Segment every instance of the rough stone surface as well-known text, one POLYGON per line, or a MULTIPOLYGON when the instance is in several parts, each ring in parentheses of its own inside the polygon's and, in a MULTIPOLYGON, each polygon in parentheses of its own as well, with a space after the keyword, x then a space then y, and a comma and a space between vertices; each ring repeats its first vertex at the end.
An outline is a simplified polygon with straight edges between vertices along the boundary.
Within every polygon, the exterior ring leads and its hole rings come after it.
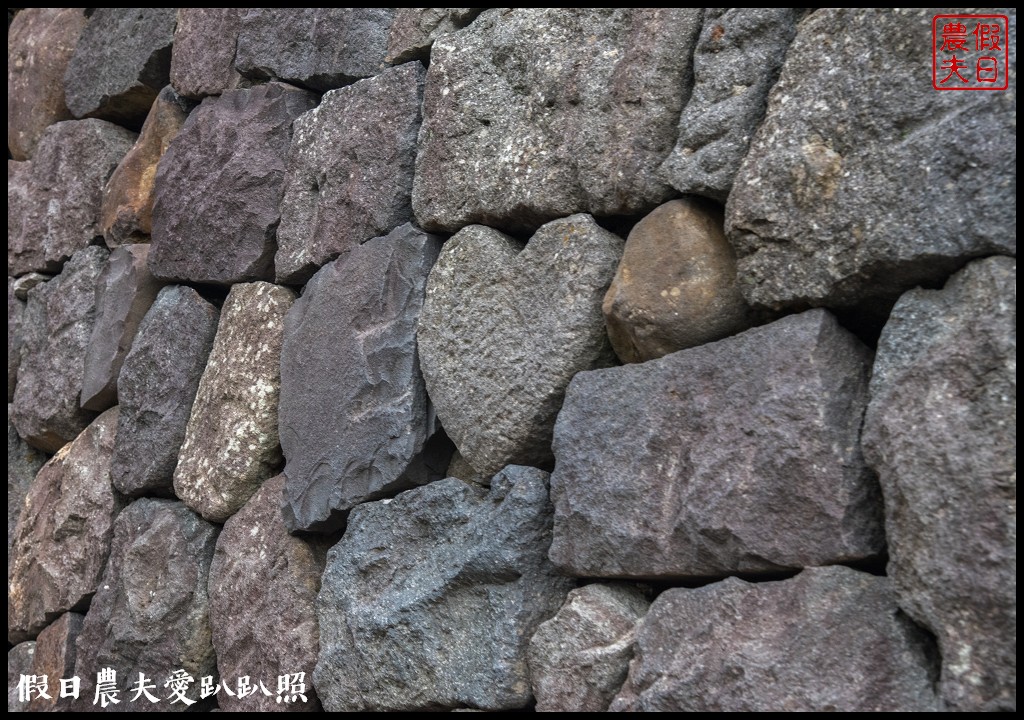
POLYGON ((196 394, 217 330, 218 310, 189 287, 173 286, 162 289, 141 324, 130 352, 124 361, 118 382, 121 415, 111 471, 113 483, 122 492, 133 496, 148 493, 170 494, 173 474, 196 394))
POLYGON ((15 527, 21 512, 23 501, 35 477, 46 461, 46 456, 25 443, 18 435, 11 421, 12 406, 8 404, 8 539, 8 579, 10 579, 10 565, 15 527))
POLYGON ((44 130, 53 123, 72 118, 64 97, 64 74, 86 20, 81 8, 26 8, 17 15, 8 32, 8 151, 15 160, 24 160, 31 157, 44 130))
MULTIPOLYGON (((746 299, 759 307, 851 306, 869 297, 892 297, 918 284, 939 281, 973 257, 996 253, 1016 253, 1016 166, 1015 79, 1008 92, 936 92, 921 69, 921 47, 932 47, 932 10, 830 9, 815 11, 802 22, 769 100, 767 115, 736 178, 727 209, 727 235, 737 250, 739 279, 746 299), (902 30, 892 42, 875 42, 875 28, 897 22, 902 30), (856 76, 835 68, 863 68, 856 76)), ((1015 45, 1010 43, 1011 65, 1015 64, 1015 45)))
POLYGON ((241 75, 258 80, 278 79, 322 91, 348 84, 357 79, 375 75, 383 69, 389 29, 395 12, 393 8, 253 8, 243 12, 238 37, 235 65, 241 75))
POLYGON ((729 711, 733 712, 800 711, 933 711, 938 708, 933 686, 936 670, 931 639, 898 611, 889 580, 843 567, 809 568, 790 580, 752 584, 733 578, 697 589, 668 589, 655 600, 639 631, 636 652, 626 684, 610 708, 614 711, 729 711))
POLYGON ((478 472, 465 459, 456 449, 453 453, 444 477, 454 477, 467 482, 489 486, 491 477, 478 472))
POLYGON ((155 276, 170 280, 226 284, 274 278, 273 265, 286 162, 294 119, 315 105, 315 95, 280 83, 272 83, 245 90, 226 91, 221 97, 207 98, 190 114, 180 132, 171 143, 157 169, 150 268, 155 276))
POLYGON ((33 673, 33 667, 36 641, 28 641, 17 645, 8 651, 8 712, 27 712, 28 700, 20 700, 18 686, 21 674, 28 675, 33 673))
POLYGON ((295 124, 281 209, 276 268, 278 282, 303 284, 319 267, 349 250, 352 246, 384 234, 412 219, 411 195, 425 71, 420 63, 411 63, 326 94, 318 107, 299 118, 295 124))
POLYGON ((388 235, 354 247, 347 255, 325 266, 313 277, 286 317, 282 358, 279 420, 281 445, 287 461, 283 513, 289 529, 331 531, 340 527, 349 508, 443 476, 451 452, 429 403, 420 371, 415 331, 422 306, 428 274, 440 250, 440 240, 405 224, 388 235))
POLYGON ((21 358, 21 349, 23 342, 23 333, 22 324, 27 304, 21 299, 17 297, 16 281, 9 277, 8 282, 8 393, 7 403, 13 400, 16 386, 18 370, 21 358))
POLYGON ((154 301, 161 286, 149 273, 146 263, 149 245, 132 245, 115 249, 110 255, 106 266, 98 279, 96 305, 96 317, 85 357, 85 371, 82 383, 81 406, 89 410, 100 411, 117 404, 117 381, 125 358, 129 351, 143 317, 154 301))
POLYGON ((563 606, 553 618, 540 625, 530 642, 529 662, 537 712, 604 712, 626 680, 638 624, 651 604, 636 586, 613 584, 591 584, 571 591, 563 606))
POLYGON ((189 103, 168 85, 158 95, 151 108, 136 142, 120 162, 104 188, 100 212, 100 229, 108 246, 114 247, 128 243, 147 243, 152 232, 152 218, 156 171, 160 160, 170 143, 180 130, 190 109, 189 103))
POLYGON ((627 215, 648 211, 671 196, 672 190, 659 177, 657 168, 676 141, 678 116, 691 91, 690 58, 701 26, 702 9, 562 9, 485 10, 469 27, 438 39, 433 46, 427 81, 413 200, 417 221, 426 229, 456 231, 470 222, 512 230, 532 230, 549 220, 584 211, 597 215, 627 215))
POLYGON ((577 215, 545 224, 526 245, 502 233, 483 226, 469 226, 447 241, 430 278, 418 333, 422 366, 429 393, 446 431, 470 465, 486 476, 509 464, 542 465, 551 461, 551 432, 567 385, 576 372, 614 363, 600 307, 622 253, 623 240, 598 226, 590 216, 577 215))
POLYGON ((175 90, 183 96, 197 99, 209 95, 218 95, 227 90, 236 88, 241 78, 234 67, 235 53, 241 16, 244 10, 237 8, 178 8, 177 23, 170 69, 170 80, 175 90))
POLYGON ((398 8, 389 30, 386 61, 393 64, 404 63, 414 60, 429 60, 431 45, 437 38, 466 26, 481 12, 481 8, 398 8))
POLYGON ((1016 262, 1001 256, 974 262, 952 278, 941 291, 912 290, 898 300, 879 342, 864 433, 865 454, 880 476, 885 502, 890 561, 888 569, 901 607, 936 634, 942 653, 942 695, 949 708, 964 711, 1016 709, 1016 262))
POLYGON ((99 218, 104 183, 136 139, 135 133, 101 120, 62 121, 46 129, 38 145, 27 176, 22 175, 24 168, 17 169, 15 180, 16 206, 21 212, 20 223, 16 221, 17 234, 12 238, 9 227, 8 272, 13 275, 34 271, 56 271, 75 252, 91 244, 100 233, 99 218))
POLYGON ((79 40, 64 77, 67 106, 75 117, 97 117, 137 128, 142 123, 159 91, 168 84, 172 45, 176 19, 176 8, 97 8, 92 12, 79 40))
POLYGON ((26 272, 29 267, 45 267, 44 253, 42 239, 26 234, 24 230, 28 214, 31 207, 32 190, 31 185, 32 165, 30 161, 21 162, 7 159, 8 183, 8 276, 26 272))
POLYGON ((13 421, 19 433, 29 444, 53 454, 77 436, 96 415, 79 407, 79 396, 85 371, 84 359, 96 315, 96 288, 108 255, 105 249, 93 246, 79 251, 65 265, 61 274, 31 291, 23 321, 24 341, 15 392, 13 421))
POLYGON ((78 607, 96 591, 110 550, 114 522, 124 503, 110 482, 109 469, 117 426, 118 409, 114 408, 97 418, 81 435, 55 455, 39 472, 26 495, 16 529, 9 572, 8 639, 14 643, 34 637, 60 614, 78 607))
POLYGON ((735 255, 724 235, 722 214, 716 207, 690 199, 670 201, 646 216, 629 234, 622 260, 602 305, 611 344, 623 362, 641 362, 716 340, 746 329, 753 319, 736 283, 735 255))
MULTIPOLYGON (((214 645, 220 677, 231 679, 247 675, 257 678, 275 678, 283 674, 306 673, 306 701, 287 706, 291 710, 318 711, 321 707, 311 684, 319 646, 319 627, 314 607, 326 558, 326 546, 321 542, 311 542, 289 535, 281 516, 280 501, 285 479, 280 475, 265 483, 243 508, 226 522, 218 540, 210 572, 209 591, 214 645)), ((223 711, 270 711, 284 709, 276 698, 257 693, 244 698, 224 696, 217 698, 223 711)))
POLYGON ((694 51, 693 63, 694 83, 692 94, 680 118, 678 139, 674 149, 661 166, 665 179, 681 193, 693 193, 725 202, 756 130, 765 114, 768 93, 777 79, 788 47, 794 37, 801 10, 796 8, 706 8, 702 30, 694 51))
POLYGON ((282 457, 278 435, 278 401, 280 385, 280 362, 285 316, 297 295, 288 289, 261 282, 233 286, 222 309, 217 334, 199 385, 174 474, 175 493, 185 504, 208 520, 222 522, 242 507, 263 482, 280 468, 282 457))
MULTIPOLYGON (((219 529, 175 501, 144 498, 131 504, 118 516, 110 558, 99 589, 93 600, 77 642, 76 674, 82 679, 81 704, 91 709, 96 675, 102 667, 117 669, 117 683, 122 703, 132 696, 127 692, 141 672, 157 683, 161 710, 182 709, 182 704, 170 705, 164 683, 173 670, 182 669, 197 680, 186 693, 190 700, 199 699, 198 679, 209 674, 218 680, 211 633, 207 584, 219 529)), ((201 710, 202 703, 190 707, 201 710)))
POLYGON ((38 676, 46 676, 50 699, 38 695, 33 696, 26 710, 32 712, 66 711, 71 709, 71 698, 59 698, 60 679, 74 677, 76 654, 75 642, 83 626, 84 616, 77 613, 70 612, 63 614, 41 632, 37 638, 32 673, 38 676))
POLYGON ((352 512, 345 536, 329 553, 317 606, 321 632, 321 647, 314 680, 327 711, 444 709, 463 706, 490 711, 525 707, 531 696, 527 653, 529 641, 538 625, 556 612, 573 582, 556 574, 546 556, 551 530, 551 509, 547 493, 547 473, 514 465, 495 476, 489 490, 452 478, 406 492, 393 499, 361 505, 352 512))
POLYGON ((14 279, 13 290, 16 297, 20 300, 27 300, 29 291, 33 288, 51 279, 53 275, 44 274, 35 272, 31 272, 14 279))
POLYGON ((870 352, 825 310, 812 310, 720 341, 644 363, 577 375, 569 387, 554 433, 556 468, 551 481, 556 513, 552 561, 574 575, 607 577, 716 577, 740 572, 755 573, 850 561, 877 555, 884 547, 880 491, 860 455, 859 432, 866 401, 870 352))

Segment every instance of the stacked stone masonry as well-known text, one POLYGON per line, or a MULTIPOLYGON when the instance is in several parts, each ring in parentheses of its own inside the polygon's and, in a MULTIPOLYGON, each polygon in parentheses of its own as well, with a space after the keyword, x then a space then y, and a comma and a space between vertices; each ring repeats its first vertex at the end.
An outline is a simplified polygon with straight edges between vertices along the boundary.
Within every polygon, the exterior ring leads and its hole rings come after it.
POLYGON ((1012 711, 1016 709, 1016 11, 944 16, 920 9, 24 8, 8 11, 8 711, 1012 711), (980 92, 946 92, 980 78, 984 58, 995 58, 998 79, 980 92), (950 42, 971 62, 944 82, 940 66, 950 42))

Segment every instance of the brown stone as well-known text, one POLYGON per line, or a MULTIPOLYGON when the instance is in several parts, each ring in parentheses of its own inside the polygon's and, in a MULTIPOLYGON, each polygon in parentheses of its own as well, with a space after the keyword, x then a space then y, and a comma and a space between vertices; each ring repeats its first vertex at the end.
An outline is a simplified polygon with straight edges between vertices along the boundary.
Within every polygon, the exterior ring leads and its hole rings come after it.
POLYGON ((18 642, 33 637, 61 613, 82 606, 96 590, 110 551, 114 522, 123 505, 123 500, 111 484, 109 472, 119 411, 115 408, 101 415, 73 442, 63 448, 40 470, 25 499, 15 532, 9 580, 8 641, 18 642))
POLYGON ((22 339, 22 322, 26 307, 26 303, 17 297, 16 290, 16 281, 9 277, 8 282, 8 393, 7 403, 10 403, 13 399, 16 386, 17 374, 20 363, 22 339))
POLYGON ((24 160, 31 157, 43 132, 50 124, 73 117, 65 104, 64 75, 86 20, 81 8, 25 8, 18 13, 8 32, 8 150, 15 160, 24 160))
POLYGON ((191 106, 168 85, 160 92, 150 110, 137 141, 120 162, 104 188, 100 212, 99 228, 110 248, 127 243, 146 243, 151 234, 155 179, 158 164, 169 144, 181 129, 191 106))
POLYGON ((75 642, 83 626, 84 616, 73 612, 63 614, 40 633, 36 641, 36 650, 33 662, 33 674, 46 677, 50 698, 35 696, 30 700, 27 710, 31 712, 62 711, 69 710, 71 705, 70 698, 60 698, 60 679, 74 677, 76 654, 75 642))
POLYGON ((28 698, 22 699, 18 686, 21 675, 31 674, 34 661, 35 641, 28 641, 17 645, 8 651, 8 712, 25 712, 28 704, 28 698))
POLYGON ((171 84, 177 92, 186 97, 198 99, 208 95, 217 95, 227 90, 237 88, 241 77, 234 67, 235 54, 241 15, 245 9, 233 8, 178 8, 177 23, 171 61, 170 76, 171 84))
POLYGON ((641 362, 716 340, 746 329, 751 323, 750 311, 736 284, 735 255, 724 234, 722 212, 712 204, 694 199, 679 199, 660 206, 637 224, 628 236, 623 257, 602 305, 609 337, 618 357, 625 362, 641 362))

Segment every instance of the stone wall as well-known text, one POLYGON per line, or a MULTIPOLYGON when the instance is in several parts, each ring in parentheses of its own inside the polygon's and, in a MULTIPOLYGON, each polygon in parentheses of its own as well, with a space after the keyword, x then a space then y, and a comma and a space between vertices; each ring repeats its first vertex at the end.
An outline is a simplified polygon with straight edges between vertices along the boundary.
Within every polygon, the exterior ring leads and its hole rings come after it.
POLYGON ((9 710, 1014 710, 1016 694, 1015 407, 1015 12, 1009 12, 1009 90, 941 93, 931 86, 932 14, 921 10, 677 9, 27 9, 9 9, 8 54, 8 625, 9 710))

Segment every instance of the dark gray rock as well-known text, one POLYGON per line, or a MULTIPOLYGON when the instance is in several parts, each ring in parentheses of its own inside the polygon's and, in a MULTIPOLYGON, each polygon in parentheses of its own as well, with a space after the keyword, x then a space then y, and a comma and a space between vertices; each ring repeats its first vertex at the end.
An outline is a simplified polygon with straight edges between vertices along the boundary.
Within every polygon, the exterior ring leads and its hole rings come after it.
POLYGON ((415 331, 423 302, 428 274, 440 249, 440 240, 406 224, 384 237, 356 246, 347 255, 325 266, 311 279, 285 319, 279 411, 280 441, 287 461, 283 513, 290 530, 330 531, 340 527, 349 508, 443 476, 449 458, 420 373, 415 331))
POLYGON ((813 310, 712 343, 641 364, 578 374, 569 387, 554 433, 556 468, 551 481, 556 513, 551 559, 562 569, 581 576, 651 578, 718 577, 740 572, 755 573, 850 561, 875 556, 884 548, 881 499, 877 483, 864 464, 859 447, 859 431, 866 401, 870 352, 825 310, 813 310))
POLYGON ((623 240, 600 227, 589 215, 577 215, 545 224, 526 245, 486 226, 469 226, 447 241, 430 278, 418 333, 422 365, 429 395, 447 432, 470 465, 488 477, 507 464, 540 465, 551 462, 551 432, 567 385, 576 372, 613 364, 614 358, 605 333, 601 303, 622 253, 623 240))
POLYGON ((357 79, 375 75, 383 69, 389 29, 395 11, 390 8, 249 8, 242 14, 235 59, 235 67, 244 76, 258 80, 278 79, 322 91, 348 84, 357 79))
POLYGON ((97 414, 79 408, 79 396, 85 371, 84 359, 96 315, 96 288, 108 255, 105 249, 93 246, 79 251, 66 263, 60 275, 31 291, 23 321, 24 342, 13 404, 13 420, 19 435, 32 445, 50 453, 55 452, 78 435, 97 414))
POLYGON ((77 652, 75 643, 84 623, 84 616, 73 612, 63 614, 40 633, 37 639, 33 661, 33 675, 46 676, 50 699, 35 694, 30 701, 27 710, 33 712, 66 711, 71 710, 71 698, 60 698, 60 679, 73 677, 77 652))
POLYGON ((922 68, 921 48, 932 47, 932 11, 921 9, 894 14, 890 9, 831 9, 815 11, 802 22, 771 95, 767 115, 736 178, 727 209, 727 233, 737 252, 739 281, 750 304, 774 308, 853 305, 873 297, 893 297, 918 284, 940 281, 971 258, 996 253, 1016 252, 1016 166, 1015 85, 1007 92, 936 92, 922 68), (897 21, 902 31, 890 42, 876 42, 877 27, 897 21))
POLYGON ((23 319, 26 309, 26 303, 21 299, 17 297, 16 281, 9 277, 8 284, 8 404, 13 400, 17 379, 17 374, 21 358, 21 348, 23 344, 22 325, 23 319))
POLYGON ((117 382, 124 360, 130 349, 141 321, 155 299, 162 284, 151 276, 146 263, 149 245, 129 245, 114 250, 98 280, 96 304, 96 317, 85 357, 85 372, 82 383, 81 406, 87 410, 101 411, 117 403, 117 382))
POLYGON ((96 117, 135 127, 141 125, 157 94, 168 82, 176 14, 175 8, 96 8, 90 15, 68 66, 64 79, 67 106, 75 117, 96 117))
POLYGON ((46 456, 25 443, 18 435, 11 421, 12 406, 8 403, 8 543, 8 579, 10 579, 10 565, 15 527, 21 512, 24 498, 35 477, 46 461, 46 456))
POLYGON ((223 522, 243 506, 263 482, 281 468, 282 455, 278 435, 278 404, 280 385, 281 352, 285 316, 297 295, 288 289, 261 282, 233 286, 222 309, 217 334, 196 394, 174 475, 175 494, 188 506, 208 520, 223 522))
POLYGON ((398 8, 389 30, 386 61, 393 64, 404 63, 415 60, 429 60, 431 45, 438 37, 466 26, 481 12, 481 8, 398 8))
POLYGON ((190 103, 176 93, 169 85, 162 90, 152 105, 137 140, 115 169, 104 187, 99 219, 99 227, 108 246, 114 247, 128 243, 147 243, 152 232, 152 217, 155 187, 155 178, 158 164, 169 144, 181 129, 190 109, 190 103))
POLYGON ((226 284, 272 278, 276 231, 279 220, 286 160, 292 134, 292 121, 315 105, 315 95, 280 83, 272 83, 245 90, 226 91, 221 97, 207 98, 190 114, 180 132, 171 143, 157 169, 150 270, 157 277, 170 280, 226 284))
POLYGON ((36 641, 28 641, 17 645, 8 651, 8 712, 26 712, 29 701, 28 697, 19 688, 21 676, 33 674, 33 667, 36 641))
POLYGON ((33 194, 31 186, 32 168, 31 161, 20 162, 8 159, 7 163, 8 183, 8 276, 27 272, 34 267, 45 267, 45 253, 43 245, 44 238, 34 236, 24 231, 31 207, 33 194))
POLYGON ((898 611, 889 580, 843 567, 808 568, 796 577, 779 582, 750 583, 734 578, 696 589, 669 589, 656 598, 638 633, 636 657, 631 664, 628 681, 610 708, 614 711, 725 711, 729 712, 800 711, 933 711, 938 708, 933 686, 937 668, 930 638, 898 611))
POLYGON ((348 251, 352 246, 384 234, 412 219, 411 196, 425 69, 414 62, 326 94, 318 107, 296 119, 281 209, 276 267, 277 281, 301 285, 322 265, 348 251))
POLYGON ((651 604, 637 587, 621 584, 591 584, 571 591, 563 606, 554 617, 540 625, 530 642, 529 659, 532 686, 538 712, 605 712, 625 681, 638 625, 651 604))
POLYGON ((745 329, 752 324, 753 317, 736 284, 735 255, 723 232, 721 212, 717 207, 691 199, 680 199, 664 204, 643 218, 630 232, 620 264, 602 305, 610 341, 619 358, 625 362, 641 362, 719 339, 745 329))
POLYGON ((884 495, 890 561, 887 573, 892 577, 900 606, 937 636, 942 655, 942 696, 949 708, 964 711, 1016 709, 1016 261, 1001 256, 972 262, 939 290, 913 290, 900 297, 880 338, 864 429, 865 455, 879 474, 884 495))
POLYGON ((158 684, 161 701, 153 710, 184 709, 182 702, 171 706, 163 683, 173 670, 183 669, 197 681, 186 694, 189 699, 198 700, 200 677, 210 675, 218 682, 211 632, 207 583, 219 529, 175 501, 144 498, 129 505, 117 519, 110 559, 75 646, 77 651, 75 674, 82 679, 81 706, 91 709, 97 671, 108 666, 117 670, 117 685, 122 705, 129 700, 128 689, 138 681, 140 671, 158 684))
POLYGON ((213 344, 218 322, 218 310, 190 288, 174 286, 162 289, 141 324, 130 352, 124 361, 118 381, 121 416, 111 469, 112 482, 122 492, 133 496, 148 493, 171 494, 174 470, 200 380, 213 344))
POLYGON ((469 483, 473 483, 488 486, 492 477, 481 474, 473 468, 456 449, 453 453, 444 477, 454 477, 469 483))
MULTIPOLYGON (((680 192, 698 194, 724 203, 756 130, 765 114, 768 93, 777 79, 788 47, 796 32, 796 23, 802 11, 796 8, 706 8, 703 25, 693 56, 694 85, 692 94, 680 118, 678 143, 660 167, 665 179, 680 192)), ((846 72, 853 74, 858 71, 847 67, 846 72)))
POLYGON ((117 425, 118 410, 114 408, 101 415, 71 443, 63 448, 39 471, 24 500, 16 528, 10 561, 8 591, 8 640, 13 643, 33 638, 62 613, 78 607, 96 591, 110 550, 114 522, 124 503, 111 484, 109 472, 117 425))
POLYGON ((551 509, 547 494, 547 474, 537 469, 513 466, 494 476, 489 490, 451 478, 403 493, 393 499, 365 504, 353 509, 345 536, 329 553, 317 606, 321 632, 321 650, 313 678, 325 708, 331 712, 351 710, 435 710, 465 706, 489 711, 525 707, 531 696, 527 652, 529 641, 538 625, 556 612, 573 582, 556 574, 545 554, 551 538, 551 509))
POLYGON ((19 300, 26 301, 28 297, 28 292, 33 288, 51 279, 53 275, 32 272, 13 279, 13 290, 14 294, 19 300))
POLYGON ((413 199, 417 222, 429 230, 455 231, 473 222, 516 231, 532 231, 548 220, 584 211, 597 215, 626 215, 649 211, 674 194, 656 170, 676 142, 678 116, 691 92, 691 56, 701 25, 702 9, 526 9, 484 11, 469 27, 439 38, 433 45, 427 81, 413 199))
POLYGON ((49 125, 72 117, 65 103, 64 88, 64 75, 86 20, 81 8, 25 8, 17 15, 8 32, 8 132, 8 151, 15 160, 24 160, 31 157, 43 132, 49 125))
POLYGON ((289 535, 281 516, 280 501, 285 479, 280 475, 265 482, 242 509, 228 519, 219 537, 210 572, 209 589, 213 641, 220 677, 231 679, 247 675, 257 678, 274 679, 283 674, 306 673, 306 701, 284 706, 276 698, 257 693, 244 698, 220 694, 217 701, 223 711, 321 710, 320 705, 312 686, 312 676, 319 648, 319 627, 314 607, 327 556, 324 542, 309 541, 289 535))
POLYGON ((103 189, 108 177, 132 146, 136 137, 134 133, 102 120, 63 121, 47 128, 39 142, 27 176, 22 175, 24 168, 19 168, 15 177, 16 208, 21 211, 20 223, 14 223, 18 232, 12 239, 9 229, 8 274, 21 274, 31 271, 56 271, 74 253, 92 243, 101 232, 99 223, 103 189))
POLYGON ((197 99, 209 95, 218 95, 227 90, 237 88, 241 78, 234 66, 235 54, 241 17, 245 10, 238 8, 178 8, 177 21, 170 70, 170 80, 175 90, 183 96, 197 99))

